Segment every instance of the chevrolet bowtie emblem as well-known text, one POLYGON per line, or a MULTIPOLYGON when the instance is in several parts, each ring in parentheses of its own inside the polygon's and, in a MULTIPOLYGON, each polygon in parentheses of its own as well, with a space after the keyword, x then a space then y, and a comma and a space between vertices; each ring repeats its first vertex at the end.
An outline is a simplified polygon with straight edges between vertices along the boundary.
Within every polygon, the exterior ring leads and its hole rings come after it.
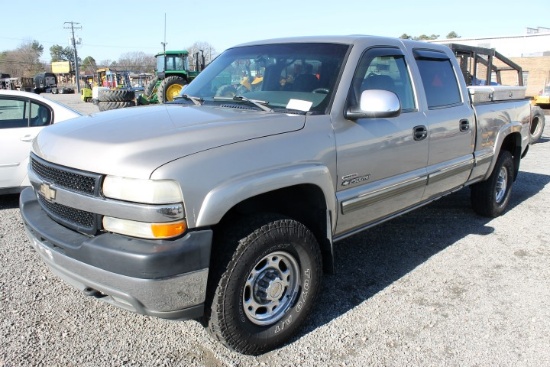
POLYGON ((52 188, 49 184, 44 183, 40 185, 40 188, 39 192, 45 199, 46 200, 50 202, 54 202, 56 197, 56 190, 52 188))

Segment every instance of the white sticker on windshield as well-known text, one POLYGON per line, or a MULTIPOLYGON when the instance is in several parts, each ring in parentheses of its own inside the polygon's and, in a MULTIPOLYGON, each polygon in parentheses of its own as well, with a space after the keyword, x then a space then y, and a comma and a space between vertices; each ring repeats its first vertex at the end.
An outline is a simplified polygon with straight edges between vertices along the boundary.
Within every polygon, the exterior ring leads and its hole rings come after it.
POLYGON ((312 101, 307 101, 295 99, 290 99, 286 107, 288 109, 292 109, 307 112, 309 111, 312 105, 312 101))

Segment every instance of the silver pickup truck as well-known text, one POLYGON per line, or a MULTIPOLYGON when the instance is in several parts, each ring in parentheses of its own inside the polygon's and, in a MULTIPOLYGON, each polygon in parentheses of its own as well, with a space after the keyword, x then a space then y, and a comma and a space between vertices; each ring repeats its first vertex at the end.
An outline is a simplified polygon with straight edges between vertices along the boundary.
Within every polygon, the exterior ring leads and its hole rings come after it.
POLYGON ((491 87, 467 88, 456 57, 447 46, 388 38, 365 36, 340 36, 281 39, 249 43, 226 50, 183 90, 181 97, 171 104, 120 109, 90 115, 44 129, 34 141, 28 175, 33 186, 21 192, 20 209, 31 243, 51 270, 86 294, 137 313, 171 319, 198 319, 205 323, 214 337, 235 351, 250 354, 264 353, 286 342, 300 327, 316 302, 323 273, 333 270, 333 249, 340 240, 470 185, 473 211, 494 218, 505 211, 521 160, 528 150, 530 105, 521 88, 491 87))

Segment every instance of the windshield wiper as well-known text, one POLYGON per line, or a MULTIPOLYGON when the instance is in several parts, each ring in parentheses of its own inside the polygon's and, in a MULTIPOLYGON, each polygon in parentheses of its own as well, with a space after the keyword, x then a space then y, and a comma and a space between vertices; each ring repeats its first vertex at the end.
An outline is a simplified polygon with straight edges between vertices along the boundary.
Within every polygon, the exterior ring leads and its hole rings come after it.
POLYGON ((204 101, 205 100, 199 97, 196 97, 185 94, 183 94, 173 98, 176 99, 183 99, 187 100, 192 101, 194 105, 201 106, 204 101))
POLYGON ((269 102, 260 100, 249 99, 249 98, 239 95, 233 97, 234 102, 235 101, 242 101, 250 103, 263 110, 264 111, 269 112, 273 112, 273 110, 266 106, 270 103, 269 102))

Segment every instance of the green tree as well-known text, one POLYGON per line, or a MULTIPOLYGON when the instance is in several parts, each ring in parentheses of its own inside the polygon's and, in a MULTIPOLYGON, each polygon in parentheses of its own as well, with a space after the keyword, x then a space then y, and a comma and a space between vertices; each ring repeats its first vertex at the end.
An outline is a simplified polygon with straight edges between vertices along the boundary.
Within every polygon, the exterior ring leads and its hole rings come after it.
POLYGON ((452 31, 451 32, 447 34, 446 38, 448 39, 461 38, 461 36, 459 36, 456 32, 452 31))
POLYGON ((55 45, 51 46, 49 50, 50 50, 51 62, 68 61, 68 59, 65 52, 65 48, 59 45, 55 45))
MULTIPOLYGON (((74 64, 74 52, 73 48, 66 46, 68 47, 63 47, 59 45, 54 45, 50 47, 51 62, 64 61, 69 61, 74 64)), ((81 60, 79 56, 79 58, 79 63, 81 60)))
POLYGON ((428 36, 424 34, 421 35, 417 37, 414 37, 415 40, 434 40, 440 37, 439 36, 439 35, 432 34, 431 36, 428 36))
POLYGON ((80 71, 85 73, 83 74, 93 74, 96 72, 97 68, 97 64, 94 58, 90 56, 86 56, 80 65, 80 71))

